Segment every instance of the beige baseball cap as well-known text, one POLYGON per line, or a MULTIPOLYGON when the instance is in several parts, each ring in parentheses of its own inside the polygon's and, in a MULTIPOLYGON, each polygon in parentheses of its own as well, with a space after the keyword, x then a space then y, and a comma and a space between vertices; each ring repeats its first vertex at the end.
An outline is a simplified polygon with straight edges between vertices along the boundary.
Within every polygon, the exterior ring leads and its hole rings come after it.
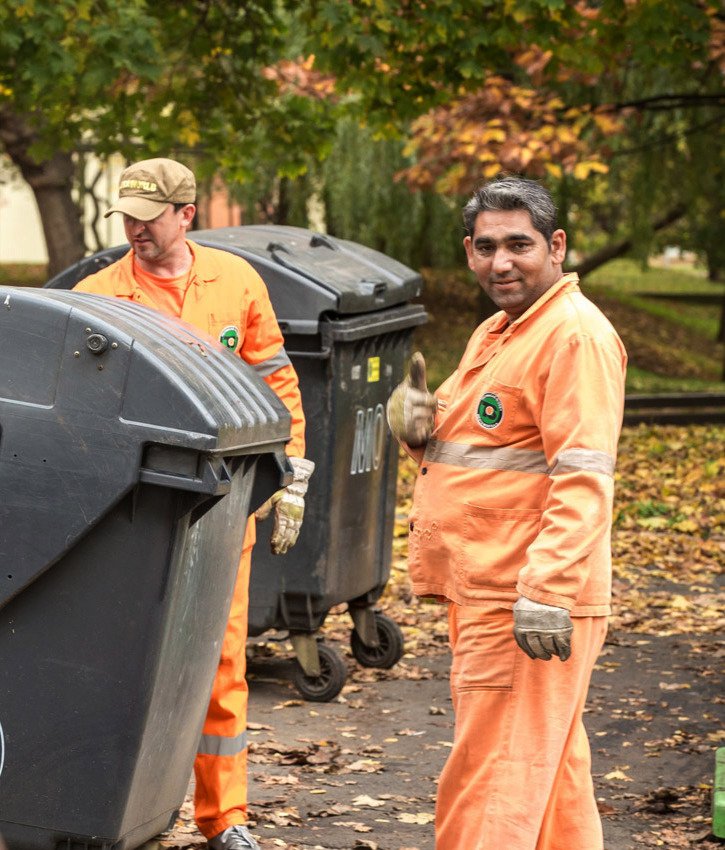
POLYGON ((142 221, 149 221, 160 215, 168 204, 185 203, 194 203, 196 198, 196 188, 195 177, 191 170, 177 161, 165 158, 153 158, 132 164, 122 172, 119 184, 119 200, 104 214, 106 218, 117 211, 142 221))

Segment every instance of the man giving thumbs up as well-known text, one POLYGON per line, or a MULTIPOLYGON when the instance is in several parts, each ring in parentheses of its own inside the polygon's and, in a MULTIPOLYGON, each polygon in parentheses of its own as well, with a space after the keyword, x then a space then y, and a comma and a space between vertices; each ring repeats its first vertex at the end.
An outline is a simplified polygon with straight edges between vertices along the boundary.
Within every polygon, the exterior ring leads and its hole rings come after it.
POLYGON ((434 420, 437 404, 435 397, 429 392, 427 386, 425 361, 421 352, 415 352, 412 357, 408 375, 393 391, 387 403, 387 417, 389 426, 396 439, 412 448, 423 447, 427 442, 434 428, 434 420))

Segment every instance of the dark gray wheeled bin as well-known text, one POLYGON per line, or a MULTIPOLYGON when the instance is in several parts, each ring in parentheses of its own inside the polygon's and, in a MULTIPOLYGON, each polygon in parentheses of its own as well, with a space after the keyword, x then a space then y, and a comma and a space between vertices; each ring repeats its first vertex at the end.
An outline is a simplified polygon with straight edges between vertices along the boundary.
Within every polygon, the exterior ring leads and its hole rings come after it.
POLYGON ((10 850, 132 849, 167 828, 183 802, 217 665, 241 549, 245 519, 251 507, 290 479, 283 453, 289 434, 289 415, 277 398, 247 366, 213 341, 151 310, 94 295, 1 287, 0 300, 0 834, 10 850))
MULTIPOLYGON (((392 667, 403 654, 403 641, 399 626, 375 607, 389 579, 394 521, 398 450, 385 421, 385 403, 391 391, 403 377, 413 329, 428 319, 422 305, 409 303, 422 292, 421 275, 389 257, 360 244, 293 227, 258 225, 190 232, 190 239, 244 256, 264 279, 285 340, 286 349, 299 376, 306 421, 307 456, 317 464, 307 495, 305 520, 297 544, 284 556, 272 556, 268 547, 271 519, 260 525, 252 562, 248 634, 255 636, 271 629, 288 631, 299 663, 295 684, 308 700, 328 701, 338 694, 346 679, 346 662, 316 636, 331 607, 347 602, 352 619, 351 647, 356 660, 367 667, 392 667)), ((123 245, 85 259, 48 283, 51 287, 70 288, 85 276, 117 259, 129 248, 123 245)))

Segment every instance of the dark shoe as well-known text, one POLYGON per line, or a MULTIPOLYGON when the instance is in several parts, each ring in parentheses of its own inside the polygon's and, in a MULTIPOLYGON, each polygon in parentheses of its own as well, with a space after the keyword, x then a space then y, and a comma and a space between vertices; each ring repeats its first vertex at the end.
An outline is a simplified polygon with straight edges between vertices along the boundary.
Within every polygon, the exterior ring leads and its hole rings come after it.
POLYGON ((214 850, 260 850, 259 845, 244 825, 234 825, 208 841, 208 846, 214 850))

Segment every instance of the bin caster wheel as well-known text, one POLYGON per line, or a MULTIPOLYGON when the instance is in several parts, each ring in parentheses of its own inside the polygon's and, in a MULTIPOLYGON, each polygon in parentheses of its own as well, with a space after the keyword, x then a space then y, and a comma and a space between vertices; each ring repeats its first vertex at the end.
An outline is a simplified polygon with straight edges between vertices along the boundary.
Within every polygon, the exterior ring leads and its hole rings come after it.
POLYGON ((398 625, 389 616, 375 611, 375 624, 379 645, 375 647, 370 647, 365 645, 356 631, 351 632, 351 649, 353 655, 360 665, 367 667, 386 669, 392 668, 402 657, 404 650, 404 642, 402 632, 398 625))
POLYGON ((295 685, 304 698, 309 701, 320 702, 326 702, 330 701, 339 694, 347 678, 347 668, 344 661, 337 652, 323 643, 318 643, 317 648, 319 658, 320 676, 307 676, 299 663, 295 672, 294 681, 295 685))

